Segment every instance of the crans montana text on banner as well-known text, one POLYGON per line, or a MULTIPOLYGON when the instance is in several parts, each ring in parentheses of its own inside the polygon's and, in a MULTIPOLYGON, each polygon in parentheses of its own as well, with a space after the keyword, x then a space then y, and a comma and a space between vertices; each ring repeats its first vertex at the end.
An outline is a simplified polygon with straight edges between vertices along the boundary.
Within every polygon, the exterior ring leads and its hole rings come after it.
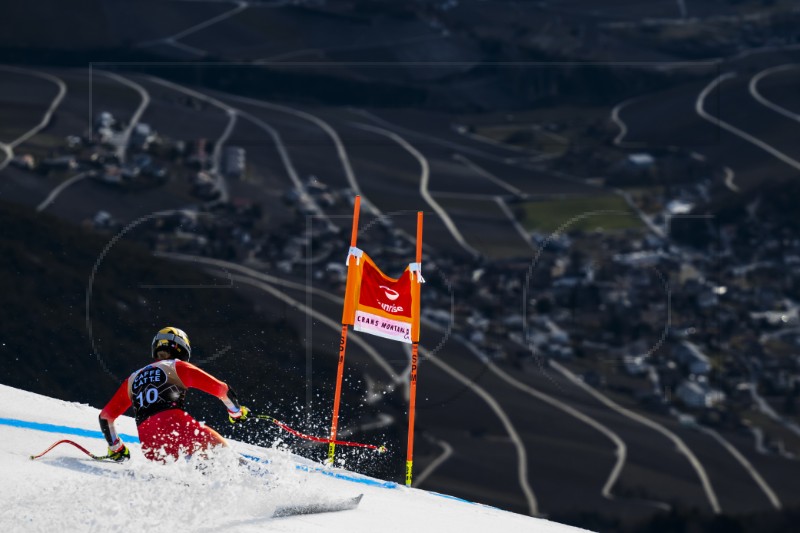
POLYGON ((412 344, 412 326, 417 318, 415 314, 418 307, 413 305, 412 296, 412 274, 408 267, 398 279, 390 278, 382 272, 367 255, 363 253, 360 281, 357 288, 354 322, 354 330, 394 340, 412 344))

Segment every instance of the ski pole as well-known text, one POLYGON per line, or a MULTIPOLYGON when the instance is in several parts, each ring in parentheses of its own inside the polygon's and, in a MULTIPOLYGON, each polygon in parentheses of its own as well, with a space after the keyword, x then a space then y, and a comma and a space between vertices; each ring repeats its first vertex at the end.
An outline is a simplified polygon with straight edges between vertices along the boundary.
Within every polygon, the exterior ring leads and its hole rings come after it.
POLYGON ((385 446, 378 446, 370 444, 336 440, 332 441, 328 439, 305 434, 298 431, 288 426, 280 421, 269 415, 263 414, 254 414, 253 417, 257 419, 269 421, 291 434, 304 439, 317 442, 330 444, 332 442, 337 445, 366 448, 377 451, 379 453, 383 453, 387 450, 385 446))
POLYGON ((49 452, 57 446, 61 444, 69 444, 75 447, 93 459, 98 460, 104 460, 109 459, 109 456, 101 456, 95 455, 90 452, 85 448, 79 444, 71 440, 64 439, 56 442, 49 447, 41 453, 37 455, 31 455, 29 459, 33 460, 37 459, 43 456, 49 452))

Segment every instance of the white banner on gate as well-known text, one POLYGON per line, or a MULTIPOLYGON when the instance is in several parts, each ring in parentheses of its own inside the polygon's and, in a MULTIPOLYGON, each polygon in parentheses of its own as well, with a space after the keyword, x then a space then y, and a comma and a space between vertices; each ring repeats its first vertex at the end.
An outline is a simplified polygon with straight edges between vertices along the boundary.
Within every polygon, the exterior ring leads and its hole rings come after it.
POLYGON ((381 316, 357 310, 355 314, 354 330, 406 343, 412 344, 411 337, 411 323, 389 319, 381 316))

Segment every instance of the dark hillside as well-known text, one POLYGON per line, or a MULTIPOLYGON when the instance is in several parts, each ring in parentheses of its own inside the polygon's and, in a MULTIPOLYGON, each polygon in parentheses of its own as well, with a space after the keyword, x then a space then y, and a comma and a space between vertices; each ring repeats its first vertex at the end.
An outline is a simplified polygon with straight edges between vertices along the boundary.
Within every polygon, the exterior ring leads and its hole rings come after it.
POLYGON ((173 323, 189 332, 194 348, 193 363, 218 355, 203 366, 264 403, 303 395, 302 373, 293 368, 304 352, 294 330, 281 321, 271 322, 257 316, 251 304, 234 290, 212 289, 169 289, 147 288, 154 285, 223 286, 225 282, 185 266, 153 258, 145 248, 120 240, 101 261, 93 284, 89 322, 98 354, 96 358, 87 327, 86 299, 92 268, 112 235, 98 235, 10 204, 0 204, 0 292, 3 296, 0 317, 3 325, 0 343, 1 381, 8 385, 69 400, 101 406, 113 392, 119 380, 148 361, 150 340, 157 328, 173 323))

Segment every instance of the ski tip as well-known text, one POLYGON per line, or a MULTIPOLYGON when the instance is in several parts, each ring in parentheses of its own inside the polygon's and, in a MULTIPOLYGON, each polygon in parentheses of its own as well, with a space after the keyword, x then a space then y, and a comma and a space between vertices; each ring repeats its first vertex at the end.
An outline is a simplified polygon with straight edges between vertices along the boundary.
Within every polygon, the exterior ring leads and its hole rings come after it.
POLYGON ((272 515, 275 518, 280 518, 293 516, 332 512, 352 510, 357 508, 364 494, 360 494, 354 497, 332 502, 327 502, 289 505, 276 508, 272 515))

